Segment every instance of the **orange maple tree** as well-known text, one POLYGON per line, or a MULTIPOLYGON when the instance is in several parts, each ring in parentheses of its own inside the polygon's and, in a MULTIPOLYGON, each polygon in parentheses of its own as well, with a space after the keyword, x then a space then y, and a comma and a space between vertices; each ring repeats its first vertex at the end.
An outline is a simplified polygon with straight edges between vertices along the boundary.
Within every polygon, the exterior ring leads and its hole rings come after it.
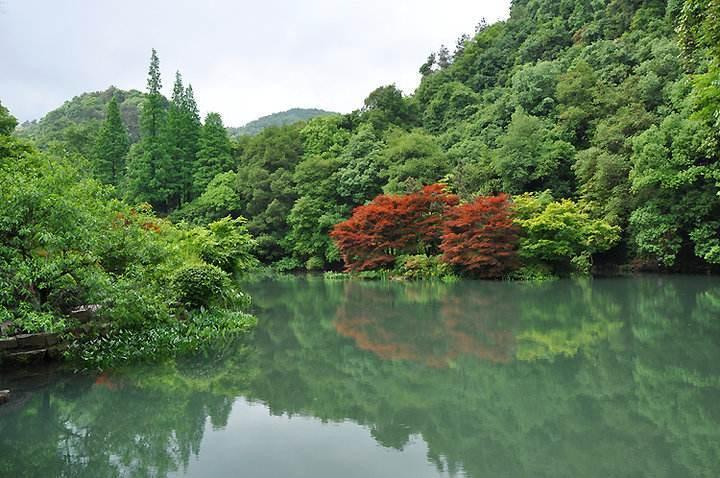
POLYGON ((392 265, 397 256, 404 254, 427 253, 437 253, 443 233, 443 219, 446 211, 460 202, 457 196, 447 193, 444 185, 437 184, 425 187, 420 191, 405 195, 380 195, 367 205, 356 207, 351 218, 336 225, 330 234, 339 250, 348 270, 355 271, 369 270, 392 265))
POLYGON ((442 241, 440 247, 445 262, 453 265, 467 273, 485 278, 499 278, 516 266, 519 230, 512 220, 511 204, 507 195, 502 194, 497 196, 479 197, 473 202, 456 206, 447 210, 442 241))

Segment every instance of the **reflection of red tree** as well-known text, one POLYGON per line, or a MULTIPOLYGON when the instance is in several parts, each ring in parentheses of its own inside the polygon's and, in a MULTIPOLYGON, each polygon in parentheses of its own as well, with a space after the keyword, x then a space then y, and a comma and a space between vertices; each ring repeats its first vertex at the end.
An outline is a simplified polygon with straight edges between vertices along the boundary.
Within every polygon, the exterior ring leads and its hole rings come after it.
POLYGON ((356 317, 358 318, 335 322, 336 331, 342 335, 353 338, 360 349, 371 351, 381 358, 391 360, 418 360, 418 355, 409 344, 395 343, 391 341, 395 338, 385 330, 377 329, 373 332, 373 339, 365 332, 365 328, 373 328, 373 324, 372 320, 366 317, 356 317))
POLYGON ((338 309, 335 324, 336 331, 343 336, 353 339, 359 348, 371 352, 384 360, 409 360, 436 368, 446 367, 460 356, 472 356, 495 363, 509 363, 514 356, 515 340, 513 331, 512 306, 498 304, 498 294, 487 294, 474 297, 462 294, 442 296, 441 307, 428 316, 419 309, 432 306, 421 303, 409 303, 399 309, 392 295, 384 291, 368 291, 361 288, 349 287, 346 291, 346 302, 338 309), (375 292, 372 298, 367 297, 368 292, 375 292))
POLYGON ((119 388, 121 388, 119 384, 112 380, 106 372, 104 372, 97 376, 95 381, 95 385, 106 388, 110 390, 116 390, 119 388))

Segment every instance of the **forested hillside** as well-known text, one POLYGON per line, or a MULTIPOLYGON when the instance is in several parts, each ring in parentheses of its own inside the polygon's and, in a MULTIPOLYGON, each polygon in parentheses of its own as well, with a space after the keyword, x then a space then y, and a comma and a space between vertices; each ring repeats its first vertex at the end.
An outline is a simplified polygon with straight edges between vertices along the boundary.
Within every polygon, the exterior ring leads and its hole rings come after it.
POLYGON ((137 142, 140 138, 139 115, 139 108, 144 98, 144 94, 136 90, 126 91, 113 87, 103 91, 82 94, 66 102, 60 107, 50 112, 40 120, 23 123, 17 130, 18 135, 33 140, 40 148, 47 148, 54 143, 61 143, 63 147, 86 156, 92 156, 91 148, 98 133, 109 103, 114 96, 118 103, 123 122, 132 142, 137 142))
POLYGON ((69 149, 88 157, 98 177, 115 185, 117 194, 134 203, 147 202, 173 220, 204 224, 226 217, 244 216, 257 242, 256 256, 280 269, 399 268, 412 277, 414 269, 452 270, 482 277, 502 277, 520 268, 519 276, 589 272, 593 267, 632 264, 636 267, 704 271, 720 263, 719 70, 718 0, 577 0, 514 0, 508 20, 489 25, 481 21, 473 35, 461 35, 453 52, 443 47, 421 66, 422 82, 412 95, 406 96, 393 85, 381 86, 367 96, 361 108, 349 114, 314 118, 307 123, 266 128, 256 135, 230 139, 219 114, 211 113, 201 122, 192 90, 177 76, 171 99, 162 97, 158 56, 153 56, 139 122, 140 138, 134 145, 131 122, 114 112, 128 101, 117 92, 98 136, 62 137, 74 132, 70 112, 67 130, 53 137, 75 145, 69 149))
POLYGON ((283 126, 309 120, 316 117, 337 114, 320 109, 293 108, 289 110, 268 115, 259 118, 248 123, 243 126, 235 128, 227 128, 231 137, 250 135, 254 135, 259 133, 266 128, 272 126, 283 126))

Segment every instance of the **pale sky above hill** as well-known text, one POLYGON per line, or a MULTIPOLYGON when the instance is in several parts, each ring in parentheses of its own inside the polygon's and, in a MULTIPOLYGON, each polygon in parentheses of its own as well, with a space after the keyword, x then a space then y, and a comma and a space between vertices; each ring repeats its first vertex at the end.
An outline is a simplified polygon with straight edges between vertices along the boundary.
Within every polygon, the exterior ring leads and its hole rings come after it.
POLYGON ((202 112, 220 111, 227 125, 238 126, 263 115, 296 107, 315 107, 344 113, 360 107, 365 96, 377 86, 393 83, 410 94, 419 82, 418 67, 443 43, 453 50, 457 36, 471 32, 483 16, 489 23, 508 16, 509 1, 459 0, 275 0, 253 1, 212 0, 0 0, 0 101, 22 121, 36 119, 78 94, 105 89, 112 84, 123 89, 144 89, 151 47, 158 49, 165 93, 170 93, 175 71, 180 70, 185 80, 192 83, 202 112))

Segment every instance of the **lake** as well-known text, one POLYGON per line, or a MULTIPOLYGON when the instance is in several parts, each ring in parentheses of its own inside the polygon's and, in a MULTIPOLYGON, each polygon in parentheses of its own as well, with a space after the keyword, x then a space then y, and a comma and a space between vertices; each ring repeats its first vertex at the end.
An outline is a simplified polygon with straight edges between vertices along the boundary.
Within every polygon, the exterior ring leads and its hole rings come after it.
POLYGON ((0 407, 0 477, 221 476, 266 477, 687 477, 720 476, 720 277, 646 276, 631 278, 565 280, 540 283, 482 282, 478 281, 398 283, 324 280, 320 277, 255 280, 247 284, 260 323, 252 337, 203 355, 151 366, 137 366, 108 372, 75 374, 47 368, 19 376, 5 371, 0 379, 0 388, 13 388, 13 401, 0 407))

